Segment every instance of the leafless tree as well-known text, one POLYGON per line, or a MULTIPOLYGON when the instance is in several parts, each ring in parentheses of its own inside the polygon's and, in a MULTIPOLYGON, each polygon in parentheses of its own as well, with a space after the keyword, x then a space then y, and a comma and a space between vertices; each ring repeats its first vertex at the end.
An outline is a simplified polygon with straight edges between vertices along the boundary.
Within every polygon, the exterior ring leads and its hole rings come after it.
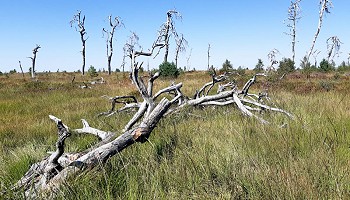
POLYGON ((180 13, 178 11, 174 10, 169 10, 167 13, 167 18, 165 23, 161 25, 161 27, 159 31, 158 32, 158 36, 153 46, 155 46, 159 47, 159 50, 157 54, 159 54, 159 51, 163 48, 165 47, 164 62, 168 62, 169 46, 169 41, 171 36, 173 36, 176 38, 178 38, 178 34, 175 27, 175 23, 174 18, 179 19, 181 19, 182 18, 180 13))
POLYGON ((279 62, 276 59, 277 54, 279 54, 279 51, 276 49, 272 49, 267 56, 268 56, 269 62, 270 60, 270 66, 265 70, 269 71, 274 70, 274 67, 273 66, 279 62))
POLYGON ((210 68, 210 52, 211 46, 212 45, 208 44, 207 55, 207 69, 209 72, 210 68))
POLYGON ((107 56, 108 74, 110 75, 112 70, 111 69, 111 64, 113 53, 113 39, 115 31, 117 27, 123 26, 123 24, 119 16, 115 17, 112 21, 112 16, 111 14, 108 18, 109 22, 110 30, 108 30, 104 28, 103 28, 102 32, 106 34, 106 52, 107 56))
MULTIPOLYGON (((194 49, 191 48, 190 52, 187 58, 186 57, 187 63, 187 68, 189 71, 190 65, 190 59, 192 54, 192 50, 194 49)), ((185 71, 186 71, 186 70, 185 69, 185 71)))
POLYGON ((295 1, 291 1, 290 7, 288 9, 288 18, 287 18, 289 22, 286 26, 290 29, 288 35, 290 35, 292 39, 292 61, 295 62, 295 54, 296 36, 296 25, 299 20, 300 18, 301 20, 301 13, 300 4, 301 0, 293 0, 295 1))
POLYGON ((19 61, 19 65, 23 78, 24 76, 24 74, 23 69, 21 63, 21 61, 19 61))
POLYGON ((334 58, 334 57, 338 55, 339 57, 339 53, 340 47, 342 43, 338 37, 337 36, 333 36, 327 39, 327 47, 328 53, 327 58, 329 62, 331 58, 332 62, 334 58))
POLYGON ((83 76, 85 74, 86 56, 86 40, 89 38, 86 38, 86 33, 87 35, 85 28, 85 15, 83 16, 81 16, 81 11, 78 11, 78 13, 74 15, 72 20, 70 22, 71 27, 73 27, 75 24, 75 28, 80 34, 80 36, 82 44, 82 52, 81 50, 83 62, 82 65, 82 72, 83 76))
POLYGON ((250 87, 255 83, 258 76, 267 76, 264 74, 257 74, 247 81, 240 91, 233 81, 219 86, 220 90, 215 94, 209 95, 209 93, 215 84, 227 81, 227 74, 218 75, 214 72, 212 76, 212 81, 204 85, 196 94, 193 98, 185 96, 181 91, 182 83, 173 84, 154 93, 153 89, 154 81, 159 77, 159 73, 154 74, 148 79, 147 84, 139 75, 139 71, 142 65, 136 62, 137 56, 152 56, 153 49, 149 52, 136 51, 132 50, 129 55, 132 59, 132 69, 130 77, 143 100, 142 102, 138 102, 135 96, 124 96, 108 97, 112 103, 112 107, 109 111, 101 113, 100 116, 111 116, 117 112, 122 112, 128 110, 136 110, 135 114, 125 126, 121 135, 116 137, 119 132, 110 132, 101 130, 91 127, 85 119, 82 119, 83 127, 78 129, 71 129, 55 116, 49 115, 50 119, 56 124, 58 131, 56 146, 56 151, 49 156, 32 165, 25 175, 11 188, 16 191, 25 198, 35 199, 39 196, 51 199, 55 197, 59 191, 59 187, 70 177, 94 168, 133 144, 147 142, 152 132, 162 118, 178 112, 187 107, 210 106, 223 106, 235 104, 237 109, 245 116, 254 118, 259 122, 263 124, 268 124, 270 123, 262 118, 259 113, 271 111, 281 113, 293 119, 293 114, 271 105, 270 99, 266 93, 254 94, 249 92, 250 87), (101 140, 98 144, 84 151, 76 153, 69 153, 65 152, 65 140, 75 133, 82 133, 91 134, 97 137, 101 140), (117 104, 123 105, 117 110, 115 110, 117 104), (167 93, 171 95, 163 96, 167 93))
POLYGON ((176 67, 178 67, 178 56, 180 52, 182 52, 186 51, 186 47, 188 46, 188 42, 187 41, 184 37, 182 33, 181 36, 182 37, 175 38, 176 42, 176 47, 175 62, 176 67))
POLYGON ((279 108, 275 107, 266 93, 255 94, 250 92, 250 88, 256 81, 257 77, 266 77, 264 73, 256 74, 247 81, 241 89, 233 82, 228 80, 228 74, 217 75, 215 71, 212 75, 212 80, 199 89, 192 98, 184 95, 181 91, 183 83, 173 84, 156 92, 154 90, 154 82, 160 76, 159 72, 149 76, 148 81, 144 81, 139 72, 143 63, 139 64, 136 60, 139 56, 145 56, 149 57, 153 55, 156 48, 164 47, 155 41, 151 49, 147 52, 139 50, 138 39, 137 35, 133 33, 125 47, 125 51, 131 59, 131 69, 130 78, 142 98, 142 102, 138 102, 137 97, 128 95, 122 96, 108 97, 112 105, 111 109, 105 112, 100 113, 99 116, 111 116, 115 113, 129 110, 135 110, 134 114, 124 128, 121 135, 117 136, 118 132, 112 132, 99 130, 90 126, 86 120, 82 119, 83 127, 78 129, 71 129, 55 116, 49 115, 50 119, 55 123, 58 130, 56 149, 51 155, 32 165, 25 175, 13 186, 12 190, 17 191, 27 199, 34 199, 42 195, 48 199, 56 198, 59 188, 68 178, 84 171, 90 170, 106 161, 128 147, 136 143, 146 143, 152 132, 162 118, 178 112, 188 107, 218 106, 235 105, 238 110, 245 116, 254 118, 259 122, 263 124, 269 124, 269 122, 262 118, 262 113, 270 111, 279 112, 293 119, 293 115, 286 111, 279 108), (84 151, 76 153, 69 153, 65 152, 65 140, 74 133, 85 133, 94 135, 102 140, 94 146, 84 151), (211 89, 218 83, 225 83, 220 85, 216 94, 210 94, 211 89), (122 106, 116 110, 117 104, 122 106))
POLYGON ((33 54, 33 56, 31 57, 27 57, 30 58, 32 61, 31 74, 31 78, 35 78, 35 70, 36 58, 38 50, 41 48, 40 45, 36 45, 36 47, 32 50, 33 54))
POLYGON ((313 49, 319 34, 322 26, 324 14, 326 13, 330 13, 330 9, 334 6, 333 5, 331 0, 320 0, 319 3, 320 8, 319 15, 319 20, 317 29, 312 42, 311 47, 307 54, 306 59, 307 57, 307 61, 309 61, 310 57, 313 52, 313 49))
POLYGON ((317 59, 318 55, 322 52, 318 50, 315 50, 312 54, 312 55, 314 59, 314 66, 317 67, 317 59))
MULTIPOLYGON (((138 35, 134 32, 131 32, 131 34, 125 44, 123 48, 124 54, 123 61, 122 66, 123 64, 123 70, 124 72, 125 58, 128 57, 131 59, 132 59, 130 55, 132 55, 132 52, 136 51, 140 49, 141 49, 141 47, 139 43, 139 39, 138 35)), ((131 68, 133 67, 131 62, 131 68)))

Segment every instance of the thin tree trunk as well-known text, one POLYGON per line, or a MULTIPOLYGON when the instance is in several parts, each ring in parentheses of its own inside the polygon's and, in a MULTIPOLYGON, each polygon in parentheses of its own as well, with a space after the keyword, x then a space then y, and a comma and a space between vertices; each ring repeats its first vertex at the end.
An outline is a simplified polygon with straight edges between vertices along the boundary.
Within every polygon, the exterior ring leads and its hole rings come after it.
POLYGON ((23 78, 24 76, 24 74, 23 69, 21 65, 21 61, 19 61, 19 65, 23 78))
POLYGON ((331 4, 331 1, 329 0, 321 0, 320 4, 321 6, 319 13, 319 20, 317 29, 312 42, 311 47, 306 57, 308 62, 310 58, 310 57, 312 53, 317 39, 321 29, 323 21, 324 11, 329 12, 329 8, 327 4, 331 4))
POLYGON ((83 58, 82 63, 83 61, 82 66, 82 75, 85 75, 85 71, 86 59, 86 46, 85 44, 86 40, 84 40, 83 35, 81 35, 82 43, 82 60, 83 58))

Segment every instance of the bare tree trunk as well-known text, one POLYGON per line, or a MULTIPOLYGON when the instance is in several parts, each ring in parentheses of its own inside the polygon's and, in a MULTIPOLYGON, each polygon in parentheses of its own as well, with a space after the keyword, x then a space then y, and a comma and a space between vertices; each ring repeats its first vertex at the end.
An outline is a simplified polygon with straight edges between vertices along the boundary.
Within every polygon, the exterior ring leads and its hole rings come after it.
POLYGON ((340 47, 342 43, 338 37, 337 36, 333 36, 327 39, 327 46, 328 52, 327 59, 329 62, 332 56, 332 62, 334 58, 334 57, 339 54, 340 47))
POLYGON ((177 47, 176 48, 175 63, 176 67, 178 67, 178 57, 179 53, 185 51, 186 49, 186 47, 188 44, 187 40, 184 38, 182 34, 180 35, 182 36, 177 39, 176 40, 177 47))
POLYGON ((171 14, 169 11, 167 14, 167 21, 165 25, 165 31, 164 38, 165 44, 164 42, 165 46, 165 51, 164 58, 163 62, 168 62, 169 46, 169 37, 170 39, 169 32, 171 20, 171 14))
POLYGON ((296 25, 297 21, 301 18, 300 15, 300 4, 301 0, 297 0, 293 1, 295 2, 291 1, 291 4, 288 10, 288 20, 291 22, 286 26, 290 28, 290 33, 287 34, 290 35, 292 39, 292 61, 295 62, 295 54, 296 36, 296 25))
POLYGON ((24 74, 23 69, 21 65, 21 61, 19 61, 19 65, 23 78, 24 76, 24 74))
POLYGON ((320 4, 319 19, 318 26, 312 42, 311 47, 308 53, 307 54, 306 59, 307 57, 307 61, 309 61, 310 57, 313 52, 313 49, 319 34, 322 26, 323 20, 324 12, 329 13, 331 12, 329 10, 332 6, 332 1, 330 0, 320 0, 320 4))
POLYGON ((207 67, 208 72, 210 69, 210 61, 209 63, 210 59, 210 50, 211 46, 212 45, 208 44, 207 57, 208 64, 207 62, 208 66, 207 67))
POLYGON ((37 53, 39 48, 41 48, 40 45, 36 45, 36 46, 33 50, 33 57, 27 57, 30 58, 32 61, 31 74, 31 78, 33 78, 34 80, 35 76, 35 71, 36 55, 37 53))
POLYGON ((86 33, 85 26, 85 14, 81 19, 81 11, 78 11, 78 13, 74 15, 72 20, 70 21, 71 27, 76 23, 76 29, 80 34, 80 36, 82 44, 82 52, 81 50, 82 56, 82 74, 85 75, 86 56, 86 42, 87 38, 85 38, 86 33), (78 29, 79 27, 79 31, 78 29))
POLYGON ((86 40, 83 40, 82 38, 82 74, 85 75, 86 58, 86 44, 85 46, 86 40))
POLYGON ((181 17, 180 13, 175 10, 169 10, 167 13, 167 18, 166 22, 162 24, 160 31, 159 29, 159 34, 153 46, 159 47, 158 53, 154 56, 157 56, 158 55, 160 50, 165 47, 165 51, 164 58, 163 62, 168 62, 169 48, 169 42, 171 35, 174 35, 175 38, 178 38, 178 35, 176 31, 173 18, 174 16, 177 18, 181 18, 181 17))
POLYGON ((116 28, 124 24, 121 22, 119 17, 115 17, 113 22, 112 19, 112 15, 108 16, 109 19, 110 31, 107 30, 103 28, 103 32, 106 33, 106 46, 107 60, 108 74, 111 75, 111 71, 112 71, 111 67, 111 63, 113 54, 113 39, 115 31, 116 28))

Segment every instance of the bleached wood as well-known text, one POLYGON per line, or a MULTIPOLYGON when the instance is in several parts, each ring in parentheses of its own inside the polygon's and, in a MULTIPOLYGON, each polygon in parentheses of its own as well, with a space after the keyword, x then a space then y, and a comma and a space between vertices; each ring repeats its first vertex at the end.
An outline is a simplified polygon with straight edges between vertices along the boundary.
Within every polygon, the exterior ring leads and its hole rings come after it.
POLYGON ((82 133, 88 133, 96 136, 102 140, 106 139, 107 137, 111 136, 111 133, 107 132, 94 128, 90 127, 88 123, 85 119, 82 119, 83 128, 79 129, 74 129, 75 132, 82 133))

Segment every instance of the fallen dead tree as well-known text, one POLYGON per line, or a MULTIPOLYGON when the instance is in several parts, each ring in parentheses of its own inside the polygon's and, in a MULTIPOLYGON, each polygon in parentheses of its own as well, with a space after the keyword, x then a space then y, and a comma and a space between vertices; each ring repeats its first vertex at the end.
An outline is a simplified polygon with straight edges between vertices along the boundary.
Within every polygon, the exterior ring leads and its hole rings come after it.
POLYGON ((73 176, 87 170, 91 170, 99 164, 104 163, 111 157, 115 155, 136 142, 143 143, 147 141, 150 135, 160 120, 164 117, 180 111, 184 108, 190 106, 196 107, 201 106, 224 106, 232 104, 236 106, 244 115, 258 119, 262 123, 266 124, 270 123, 259 116, 256 112, 273 111, 282 113, 292 118, 292 114, 279 108, 273 107, 270 104, 266 103, 269 99, 266 93, 256 94, 249 93, 251 86, 255 83, 258 76, 265 76, 265 74, 255 74, 240 90, 234 82, 229 82, 228 74, 218 75, 214 72, 212 76, 212 81, 206 84, 200 89, 196 93, 193 98, 185 96, 181 91, 183 83, 173 84, 156 92, 153 90, 154 82, 161 74, 155 73, 148 78, 147 85, 144 81, 138 74, 142 64, 138 64, 135 59, 139 56, 152 56, 153 48, 151 53, 138 52, 134 50, 130 51, 130 57, 132 61, 132 70, 130 78, 140 94, 143 101, 139 102, 135 96, 123 96, 109 97, 112 106, 110 110, 99 114, 99 116, 112 116, 114 113, 132 109, 136 111, 134 115, 125 126, 121 135, 118 136, 116 132, 111 132, 99 130, 90 126, 86 120, 82 120, 83 127, 78 129, 71 129, 58 118, 54 116, 50 115, 50 119, 55 122, 58 130, 58 138, 56 144, 56 151, 49 156, 38 162, 32 165, 25 175, 13 186, 12 191, 22 191, 26 198, 35 198, 42 195, 45 197, 54 197, 59 191, 60 186, 66 181, 69 176, 73 176), (75 153, 66 153, 64 147, 65 141, 70 135, 76 133, 83 133, 92 134, 100 139, 99 143, 87 150, 75 153), (223 83, 214 95, 212 89, 216 83, 223 83), (162 94, 171 94, 171 98, 167 98, 162 94), (123 105, 116 110, 116 104, 121 104, 123 105))

